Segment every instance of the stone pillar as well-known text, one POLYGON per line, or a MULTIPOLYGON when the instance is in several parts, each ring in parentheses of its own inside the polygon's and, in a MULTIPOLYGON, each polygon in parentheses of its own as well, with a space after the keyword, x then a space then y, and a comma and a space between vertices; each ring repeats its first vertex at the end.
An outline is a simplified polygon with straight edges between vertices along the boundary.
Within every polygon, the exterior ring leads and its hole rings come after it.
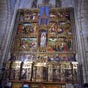
MULTIPOLYGON (((88 33, 87 30, 88 32, 88 19, 87 21, 88 17, 88 14, 87 16, 88 12, 88 4, 87 6, 88 0, 77 0, 79 1, 75 0, 73 1, 75 1, 74 5, 75 15, 76 29, 77 43, 77 51, 79 58, 77 59, 80 65, 81 67, 82 65, 83 77, 83 79, 81 78, 83 82, 84 83, 88 82, 88 56, 86 55, 88 55, 87 51, 88 51, 87 45, 88 45, 87 37, 88 33)), ((82 73, 82 72, 80 73, 81 75, 82 73)))
POLYGON ((8 18, 7 13, 8 15, 7 8, 7 0, 1 0, 0 3, 0 68, 1 66, 3 61, 2 58, 4 50, 4 45, 5 47, 4 41, 6 33, 6 27, 8 22, 8 18))
POLYGON ((85 76, 86 80, 85 78, 84 83, 87 82, 88 82, 88 0, 82 0, 81 13, 81 18, 82 16, 81 22, 82 26, 80 27, 82 27, 82 31, 81 31, 83 38, 84 45, 83 43, 84 47, 84 56, 85 56, 83 60, 84 60, 85 64, 84 62, 85 70, 85 74, 86 72, 85 76))
POLYGON ((4 30, 4 34, 2 39, 2 43, 1 46, 3 50, 2 51, 1 62, 0 60, 1 64, 2 67, 2 63, 6 61, 8 59, 8 55, 10 51, 11 42, 12 34, 13 29, 15 20, 16 18, 16 13, 18 8, 19 2, 19 0, 17 0, 17 4, 16 2, 14 9, 13 14, 11 13, 11 9, 10 5, 11 7, 10 3, 11 5, 10 0, 1 0, 0 2, 3 1, 4 3, 5 9, 2 8, 3 11, 6 11, 6 16, 5 15, 1 16, 3 17, 3 19, 5 20, 2 21, 6 23, 4 24, 0 27, 5 27, 5 29, 0 29, 3 30, 4 30), (6 17, 6 19, 4 19, 5 18, 6 17), (6 24, 6 25, 5 26, 5 24, 6 24))

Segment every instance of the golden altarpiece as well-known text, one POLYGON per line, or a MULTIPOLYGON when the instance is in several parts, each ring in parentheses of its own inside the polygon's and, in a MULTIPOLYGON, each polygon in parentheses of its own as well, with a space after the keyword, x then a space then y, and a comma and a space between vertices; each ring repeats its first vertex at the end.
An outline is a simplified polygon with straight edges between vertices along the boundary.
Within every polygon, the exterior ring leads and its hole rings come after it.
POLYGON ((66 88, 66 83, 73 83, 71 84, 78 82, 77 73, 78 69, 78 64, 76 61, 75 54, 76 56, 75 47, 75 43, 74 39, 75 35, 74 23, 73 10, 72 8, 51 8, 48 6, 40 6, 40 8, 38 9, 22 9, 18 10, 17 16, 18 16, 17 28, 14 30, 17 30, 14 42, 12 49, 12 56, 6 65, 6 77, 13 82, 12 87, 13 88, 20 88, 24 85, 25 86, 21 88, 66 88))

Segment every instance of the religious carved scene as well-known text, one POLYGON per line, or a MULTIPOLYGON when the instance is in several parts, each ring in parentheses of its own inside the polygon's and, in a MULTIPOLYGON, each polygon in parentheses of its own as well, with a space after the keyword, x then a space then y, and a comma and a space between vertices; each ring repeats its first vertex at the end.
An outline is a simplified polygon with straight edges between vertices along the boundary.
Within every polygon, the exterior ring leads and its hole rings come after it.
MULTIPOLYGON (((74 9, 68 8, 62 8, 64 9, 58 8, 51 8, 47 5, 48 6, 40 6, 39 9, 22 9, 18 11, 19 13, 19 20, 17 29, 17 33, 15 39, 14 44, 12 48, 12 52, 14 53, 16 57, 16 60, 19 64, 19 61, 21 61, 20 66, 16 67, 13 68, 13 65, 11 65, 13 70, 12 70, 9 72, 13 71, 13 73, 10 78, 12 79, 29 80, 33 82, 71 82, 76 82, 78 81, 77 76, 78 63, 76 61, 75 55, 76 55, 74 43, 75 43, 74 38, 74 33, 72 17, 71 12, 74 9)), ((8 73, 8 68, 7 71, 8 73)))

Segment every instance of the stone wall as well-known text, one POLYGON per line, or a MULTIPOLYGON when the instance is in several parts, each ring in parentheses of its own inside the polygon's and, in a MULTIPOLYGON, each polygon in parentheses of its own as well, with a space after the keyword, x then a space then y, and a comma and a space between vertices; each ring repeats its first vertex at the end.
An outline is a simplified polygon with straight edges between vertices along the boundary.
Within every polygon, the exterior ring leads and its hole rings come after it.
POLYGON ((8 4, 7 0, 1 0, 0 2, 0 61, 2 64, 3 60, 1 58, 2 58, 4 50, 6 37, 7 33, 7 29, 8 17, 8 10, 7 12, 8 5, 6 4, 8 4))

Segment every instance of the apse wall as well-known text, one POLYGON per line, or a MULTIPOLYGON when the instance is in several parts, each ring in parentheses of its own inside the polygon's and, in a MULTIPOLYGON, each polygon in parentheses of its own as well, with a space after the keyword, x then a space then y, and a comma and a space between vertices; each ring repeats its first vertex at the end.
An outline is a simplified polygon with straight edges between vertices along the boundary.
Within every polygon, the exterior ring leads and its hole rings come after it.
MULTIPOLYGON (((87 65, 88 59, 88 46, 87 48, 88 44, 88 20, 87 22, 88 18, 88 0, 60 0, 61 2, 61 7, 73 7, 74 9, 75 15, 74 13, 75 17, 75 24, 76 32, 76 36, 77 44, 76 42, 77 56, 77 60, 80 64, 80 66, 82 66, 84 82, 87 82, 88 80, 88 63, 87 65)), ((0 57, 1 61, 0 62, 2 63, 8 59, 10 55, 10 46, 12 34, 15 20, 16 14, 18 9, 23 8, 30 8, 31 6, 32 0, 14 0, 16 1, 14 6, 12 7, 11 8, 12 2, 9 0, 0 0, 0 57)), ((55 5, 55 0, 50 0, 49 3, 55 5)), ((38 4, 42 4, 42 1, 44 0, 38 0, 38 4)))

